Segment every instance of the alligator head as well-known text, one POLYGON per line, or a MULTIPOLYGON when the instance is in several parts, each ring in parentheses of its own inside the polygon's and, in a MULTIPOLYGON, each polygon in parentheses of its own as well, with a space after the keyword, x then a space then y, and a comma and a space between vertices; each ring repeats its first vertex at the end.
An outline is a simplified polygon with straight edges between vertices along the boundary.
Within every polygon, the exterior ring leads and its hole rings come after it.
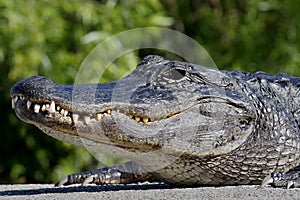
POLYGON ((233 78, 227 73, 214 69, 207 68, 189 63, 165 60, 158 56, 146 56, 131 74, 117 81, 100 84, 90 84, 66 85, 53 83, 50 79, 42 77, 32 77, 19 82, 11 89, 12 105, 18 117, 24 121, 35 125, 48 134, 58 139, 94 150, 125 157, 142 162, 142 163, 159 157, 174 156, 186 154, 206 157, 224 155, 239 147, 254 130, 256 117, 252 104, 238 80, 233 78), (157 152, 157 157, 147 157, 142 153, 157 152))

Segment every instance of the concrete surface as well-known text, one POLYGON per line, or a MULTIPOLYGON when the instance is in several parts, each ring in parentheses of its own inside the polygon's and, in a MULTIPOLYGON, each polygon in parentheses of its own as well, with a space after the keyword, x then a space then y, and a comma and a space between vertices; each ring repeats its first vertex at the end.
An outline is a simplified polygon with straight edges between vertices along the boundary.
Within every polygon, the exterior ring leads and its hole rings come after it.
POLYGON ((49 184, 35 184, 13 185, 0 185, 0 199, 78 199, 135 199, 178 199, 182 200, 189 199, 203 199, 207 200, 212 199, 228 199, 232 200, 237 199, 241 200, 260 199, 282 199, 280 200, 300 199, 300 189, 293 189, 269 188, 260 188, 260 186, 238 186, 216 187, 181 188, 170 188, 169 186, 162 184, 157 183, 153 184, 138 184, 126 185, 104 186, 72 186, 56 188, 49 184))

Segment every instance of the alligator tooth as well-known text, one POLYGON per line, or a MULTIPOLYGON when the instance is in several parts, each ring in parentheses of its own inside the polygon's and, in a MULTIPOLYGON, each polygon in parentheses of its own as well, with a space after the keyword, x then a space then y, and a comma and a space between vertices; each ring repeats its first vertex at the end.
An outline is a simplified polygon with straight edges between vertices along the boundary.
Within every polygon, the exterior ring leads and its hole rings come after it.
POLYGON ((56 102, 52 101, 48 110, 50 113, 55 113, 55 103, 56 102))
POLYGON ((57 112, 58 111, 60 110, 60 106, 57 105, 56 108, 57 112))
POLYGON ((46 109, 48 110, 50 107, 50 105, 49 104, 45 104, 46 109))
POLYGON ((136 116, 134 118, 136 122, 140 122, 140 117, 136 116))
POLYGON ((79 115, 78 114, 74 114, 73 112, 72 116, 74 124, 75 123, 77 123, 79 118, 79 115))
POLYGON ((61 115, 64 115, 65 110, 63 109, 61 109, 60 112, 61 115))
POLYGON ((44 105, 43 103, 41 110, 41 111, 45 111, 46 109, 45 103, 44 105))
POLYGON ((111 110, 110 109, 106 111, 107 113, 107 114, 111 115, 111 110))
POLYGON ((20 96, 21 101, 22 100, 25 100, 25 97, 24 96, 20 96))
POLYGON ((15 105, 14 99, 13 98, 11 102, 12 104, 12 109, 14 109, 15 105))
POLYGON ((12 98, 12 107, 14 110, 15 104, 18 100, 18 96, 14 96, 16 97, 12 98))
POLYGON ((18 96, 15 96, 13 99, 13 100, 15 104, 18 100, 18 96))
POLYGON ((103 119, 103 114, 99 113, 97 114, 96 115, 96 119, 99 121, 101 121, 102 117, 103 119))
POLYGON ((84 120, 87 125, 90 121, 91 120, 89 116, 84 116, 84 120))
POLYGON ((149 118, 143 118, 143 121, 146 125, 148 122, 149 118))
POLYGON ((68 111, 66 109, 63 115, 64 115, 65 118, 68 114, 68 111))
POLYGON ((34 106, 34 111, 35 113, 39 113, 40 107, 40 105, 36 104, 34 106))
POLYGON ((27 100, 27 109, 29 109, 32 103, 30 100, 27 100))

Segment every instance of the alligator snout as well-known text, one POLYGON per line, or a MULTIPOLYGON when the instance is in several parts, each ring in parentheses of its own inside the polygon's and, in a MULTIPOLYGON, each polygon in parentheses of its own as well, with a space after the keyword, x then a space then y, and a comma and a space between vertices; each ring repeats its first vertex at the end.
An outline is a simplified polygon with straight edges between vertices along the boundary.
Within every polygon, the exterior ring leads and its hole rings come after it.
POLYGON ((46 90, 55 84, 48 78, 40 76, 34 76, 29 78, 28 78, 21 81, 17 83, 11 88, 10 93, 11 97, 20 96, 25 96, 23 97, 29 98, 34 96, 36 97, 41 96, 43 91, 48 91, 46 90))

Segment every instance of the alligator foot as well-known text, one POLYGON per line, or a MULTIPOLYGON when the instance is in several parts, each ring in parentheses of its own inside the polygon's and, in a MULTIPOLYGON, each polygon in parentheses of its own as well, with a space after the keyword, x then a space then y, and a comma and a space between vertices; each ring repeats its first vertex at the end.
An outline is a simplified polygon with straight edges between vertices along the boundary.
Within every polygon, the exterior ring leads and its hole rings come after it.
POLYGON ((268 185, 270 185, 274 187, 285 187, 289 189, 290 188, 300 188, 300 166, 298 166, 294 168, 287 172, 274 172, 267 176, 262 182, 261 186, 264 187, 268 185))
POLYGON ((129 161, 123 164, 116 165, 116 166, 89 171, 71 174, 61 180, 54 185, 57 187, 64 185, 80 184, 84 185, 93 184, 101 185, 108 184, 125 184, 146 181, 152 182, 155 181, 151 174, 147 172, 134 162, 129 161))

